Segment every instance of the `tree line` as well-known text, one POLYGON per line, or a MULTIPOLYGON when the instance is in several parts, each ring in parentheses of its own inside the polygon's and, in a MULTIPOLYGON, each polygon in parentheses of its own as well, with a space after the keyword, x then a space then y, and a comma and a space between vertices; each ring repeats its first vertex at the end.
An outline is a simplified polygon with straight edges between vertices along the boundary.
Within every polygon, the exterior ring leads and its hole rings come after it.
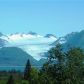
POLYGON ((16 83, 14 80, 14 77, 11 75, 8 79, 6 84, 84 84, 84 51, 82 49, 78 48, 72 48, 67 51, 63 51, 63 50, 60 44, 56 45, 58 46, 51 48, 53 49, 50 49, 48 53, 48 57, 47 61, 42 67, 40 70, 31 67, 31 63, 29 59, 28 60, 23 74, 23 78, 21 79, 20 83, 16 83))

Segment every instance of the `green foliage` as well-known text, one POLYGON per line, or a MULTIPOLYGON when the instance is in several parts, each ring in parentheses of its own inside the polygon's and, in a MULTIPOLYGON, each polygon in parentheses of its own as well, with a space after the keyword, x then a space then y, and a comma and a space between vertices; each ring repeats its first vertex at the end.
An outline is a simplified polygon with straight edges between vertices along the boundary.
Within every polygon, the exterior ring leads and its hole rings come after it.
POLYGON ((34 68, 31 68, 31 65, 29 59, 28 59, 24 73, 24 80, 26 80, 30 83, 28 84, 38 84, 38 70, 34 68))
POLYGON ((46 62, 42 68, 42 70, 40 71, 42 82, 45 84, 47 84, 48 81, 48 84, 83 84, 84 82, 84 55, 83 51, 79 48, 75 48, 71 49, 67 52, 66 53, 62 51, 61 46, 59 45, 55 46, 57 47, 52 48, 49 52, 49 61, 47 63, 46 62))
POLYGON ((84 81, 82 80, 84 76, 82 75, 84 72, 84 54, 82 50, 78 48, 72 48, 74 49, 70 49, 66 54, 67 58, 66 56, 67 59, 66 64, 66 79, 70 80, 69 81, 70 83, 70 81, 74 83, 72 84, 81 84, 81 81, 84 81))
MULTIPOLYGON (((15 84, 84 84, 84 54, 83 50, 82 50, 79 48, 73 48, 67 51, 68 52, 63 52, 61 46, 62 45, 57 45, 57 46, 51 49, 48 53, 48 60, 43 66, 40 70, 35 69, 37 68, 32 68, 31 65, 30 60, 28 59, 24 72, 24 79, 22 79, 23 75, 23 73, 18 75, 19 76, 13 74, 18 74, 17 73, 17 72, 12 71, 14 72, 10 73, 14 75, 12 76, 14 76, 14 80, 13 77, 6 78, 5 79, 2 74, 3 79, 2 77, 1 79, 0 77, 0 84, 5 84, 7 83, 2 80, 4 79, 6 81, 8 78, 8 82, 7 84, 12 84, 10 83, 15 84), (20 78, 17 78, 18 77, 20 78)), ((4 72, 3 71, 4 75, 8 73, 7 72, 4 72)), ((9 76, 8 74, 7 77, 9 76)))
POLYGON ((29 80, 30 82, 31 78, 31 67, 30 60, 28 59, 24 72, 24 78, 25 80, 29 80))
POLYGON ((14 80, 12 75, 11 75, 8 80, 7 83, 8 84, 15 84, 14 80))
POLYGON ((22 80, 21 84, 29 84, 29 82, 25 80, 22 80))
POLYGON ((39 76, 38 75, 39 71, 35 68, 32 68, 31 71, 31 84, 38 84, 38 80, 39 76))
POLYGON ((63 67, 63 60, 64 62, 63 57, 65 55, 62 54, 62 50, 60 45, 56 45, 58 46, 53 48, 49 51, 49 61, 48 62, 43 65, 45 66, 43 66, 40 74, 41 74, 42 81, 45 83, 43 84, 47 84, 48 81, 48 84, 52 84, 53 81, 53 84, 57 84, 55 83, 62 81, 62 77, 63 73, 62 74, 63 70, 62 71, 63 67), (45 78, 43 78, 44 76, 45 78), (46 79, 44 80, 42 79, 46 79))

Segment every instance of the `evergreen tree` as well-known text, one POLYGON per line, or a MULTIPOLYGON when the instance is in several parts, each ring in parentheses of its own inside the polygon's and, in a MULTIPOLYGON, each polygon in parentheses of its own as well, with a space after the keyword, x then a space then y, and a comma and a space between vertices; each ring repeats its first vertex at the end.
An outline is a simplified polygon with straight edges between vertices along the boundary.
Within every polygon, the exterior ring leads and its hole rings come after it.
POLYGON ((12 74, 8 79, 7 84, 15 84, 14 81, 12 74))
POLYGON ((31 67, 30 60, 28 58, 27 62, 24 72, 24 79, 30 81, 31 79, 31 67))

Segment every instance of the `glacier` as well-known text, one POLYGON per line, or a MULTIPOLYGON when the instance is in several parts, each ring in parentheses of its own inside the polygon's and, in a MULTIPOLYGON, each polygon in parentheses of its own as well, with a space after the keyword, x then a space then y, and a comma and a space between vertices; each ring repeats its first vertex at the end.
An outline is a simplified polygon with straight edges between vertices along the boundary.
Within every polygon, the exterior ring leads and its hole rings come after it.
POLYGON ((4 39, 6 41, 4 47, 16 47, 20 48, 25 51, 29 54, 34 58, 37 60, 40 60, 41 58, 45 58, 44 53, 46 53, 49 49, 53 47, 53 46, 49 44, 51 44, 57 40, 58 39, 54 36, 56 35, 48 34, 45 36, 40 35, 32 32, 31 32, 26 34, 24 33, 19 33, 13 34, 3 35, 3 33, 0 37, 0 39, 4 39))

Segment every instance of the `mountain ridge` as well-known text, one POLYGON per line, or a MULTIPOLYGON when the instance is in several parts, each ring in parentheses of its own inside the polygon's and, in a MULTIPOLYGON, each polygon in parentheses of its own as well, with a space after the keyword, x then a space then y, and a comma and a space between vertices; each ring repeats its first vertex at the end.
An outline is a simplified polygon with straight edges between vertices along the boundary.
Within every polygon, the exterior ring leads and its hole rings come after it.
POLYGON ((3 46, 8 47, 16 47, 20 48, 25 51, 33 57, 38 60, 41 60, 39 59, 44 58, 44 53, 48 52, 48 50, 59 43, 62 44, 62 45, 66 50, 69 46, 69 48, 72 47, 79 47, 83 49, 84 49, 84 45, 83 47, 84 41, 84 30, 83 30, 79 32, 73 32, 66 35, 62 37, 56 38, 57 37, 51 34, 47 34, 44 36, 42 36, 34 32, 31 32, 27 34, 21 33, 12 34, 11 36, 9 35, 7 35, 7 36, 1 33, 0 40, 0 47, 5 47, 3 46), (21 35, 25 37, 26 38, 21 39, 20 35, 21 37, 21 35), (32 33, 34 37, 30 37, 31 35, 32 33), (28 35, 30 35, 29 37, 31 38, 27 38, 28 35), (51 37, 53 36, 54 38, 51 37))
POLYGON ((0 38, 2 43, 4 43, 3 46, 1 44, 1 47, 17 47, 20 48, 25 51, 33 57, 37 59, 38 60, 40 60, 43 55, 41 54, 45 52, 46 52, 51 48, 50 44, 54 42, 56 40, 57 40, 56 36, 52 34, 51 36, 51 34, 47 34, 44 36, 38 34, 34 32, 30 32, 28 33, 18 33, 5 35, 1 33, 1 34, 0 38), (49 37, 44 37, 47 35, 49 37))
POLYGON ((60 40, 62 39, 60 38, 53 43, 52 44, 53 46, 59 43, 61 43, 64 49, 67 50, 70 48, 77 47, 84 49, 84 30, 83 30, 79 32, 73 32, 68 34, 61 38, 64 40, 60 40))

